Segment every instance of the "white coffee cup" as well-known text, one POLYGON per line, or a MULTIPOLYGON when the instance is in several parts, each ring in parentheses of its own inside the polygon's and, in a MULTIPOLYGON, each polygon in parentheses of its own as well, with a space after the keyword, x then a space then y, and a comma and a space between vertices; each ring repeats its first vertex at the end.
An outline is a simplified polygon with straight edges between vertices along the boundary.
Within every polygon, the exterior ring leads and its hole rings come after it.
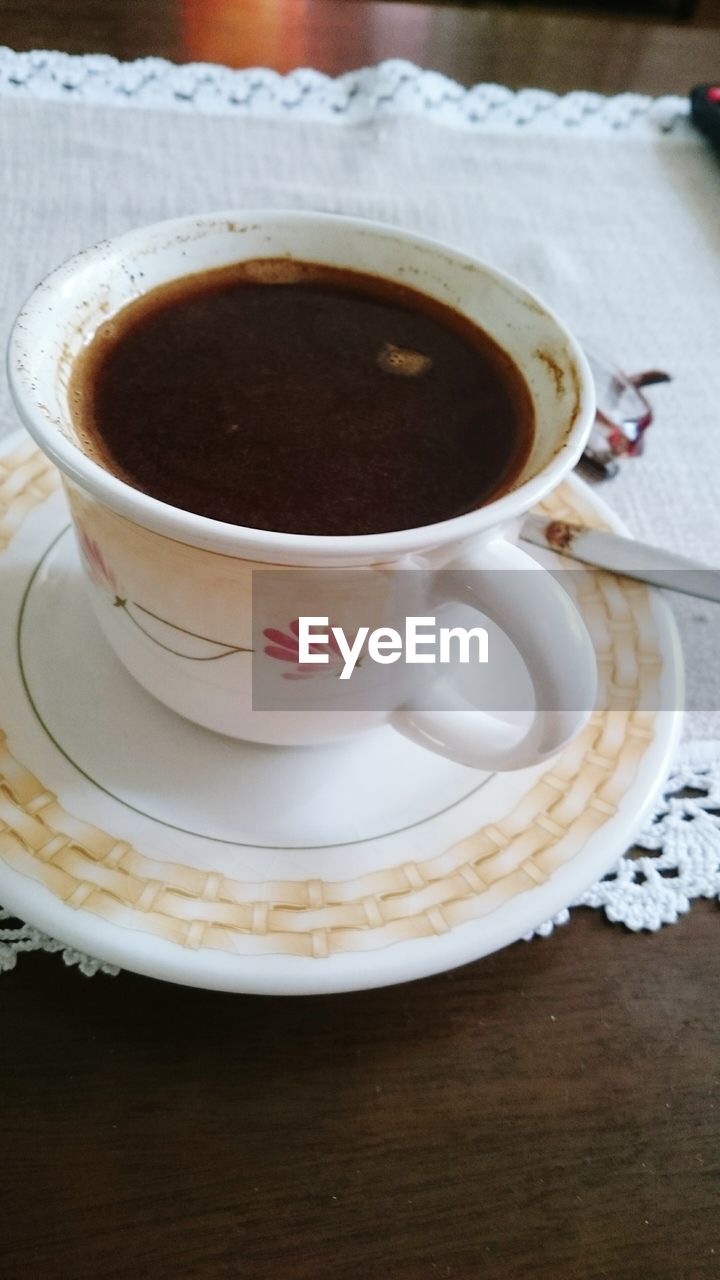
MULTIPOLYGON (((11 390, 24 425, 62 474, 97 617, 110 644, 131 674, 158 699, 193 721, 226 735, 278 745, 310 744, 342 737, 387 721, 405 735, 448 757, 482 769, 514 769, 533 765, 558 751, 583 725, 595 699, 595 658, 587 632, 570 598, 546 571, 510 540, 518 519, 560 483, 579 458, 594 418, 594 398, 590 370, 577 343, 550 310, 513 279, 442 244, 388 226, 320 213, 248 211, 182 218, 140 229, 82 252, 54 271, 34 292, 12 328, 8 358, 11 390), (169 280, 244 260, 282 257, 366 272, 410 285, 458 310, 488 332, 521 369, 533 400, 536 429, 530 456, 511 491, 467 514, 425 527, 359 536, 303 535, 238 527, 174 508, 125 483, 97 462, 72 421, 68 391, 74 361, 102 323, 139 295, 169 280), (458 572, 436 578, 435 597, 445 581, 464 582, 463 597, 499 625, 519 651, 531 677, 538 709, 521 733, 505 720, 450 699, 442 681, 428 684, 384 712, 351 709, 263 711, 253 708, 251 662, 272 659, 252 654, 251 591, 253 571, 270 565, 366 568, 369 573, 407 566, 426 568, 430 594, 436 570, 458 572)), ((293 613, 278 620, 278 631, 287 630, 293 613)))

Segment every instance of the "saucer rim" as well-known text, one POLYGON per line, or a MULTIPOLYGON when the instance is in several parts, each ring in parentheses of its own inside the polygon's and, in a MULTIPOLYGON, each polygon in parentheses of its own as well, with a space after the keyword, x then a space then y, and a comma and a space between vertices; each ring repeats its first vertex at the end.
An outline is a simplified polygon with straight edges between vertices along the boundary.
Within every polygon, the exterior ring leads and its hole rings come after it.
MULTIPOLYGON (((323 957, 282 954, 248 955, 202 948, 196 951, 145 932, 111 923, 86 911, 74 910, 44 887, 2 864, 0 878, 5 905, 47 932, 124 968, 190 985, 257 994, 307 994, 369 988, 427 976, 479 958, 522 937, 558 911, 610 866, 621 840, 627 843, 650 812, 681 730, 682 712, 656 712, 653 736, 640 759, 636 776, 618 804, 617 813, 594 835, 603 837, 607 827, 612 826, 612 853, 605 838, 588 842, 599 845, 591 857, 581 851, 532 891, 514 894, 488 916, 451 927, 448 933, 395 942, 371 951, 355 950, 323 957)), ((658 646, 677 680, 683 674, 676 625, 667 603, 652 591, 658 646)), ((575 476, 568 485, 614 528, 623 533, 625 527, 603 501, 575 476)), ((0 459, 22 443, 23 432, 0 442, 0 459)))

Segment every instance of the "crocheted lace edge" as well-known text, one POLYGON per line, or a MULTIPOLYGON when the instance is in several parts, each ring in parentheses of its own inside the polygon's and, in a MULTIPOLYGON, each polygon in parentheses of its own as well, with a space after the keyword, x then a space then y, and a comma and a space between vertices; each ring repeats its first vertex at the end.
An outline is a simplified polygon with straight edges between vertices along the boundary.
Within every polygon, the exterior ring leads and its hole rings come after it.
POLYGON ((689 108, 687 99, 675 96, 653 97, 629 92, 612 96, 582 91, 560 94, 529 88, 516 91, 490 82, 466 88, 446 76, 396 58, 334 77, 302 67, 283 75, 266 68, 237 69, 204 63, 176 64, 155 56, 124 62, 102 54, 73 55, 51 51, 19 52, 0 46, 0 95, 5 97, 157 109, 231 116, 354 124, 395 116, 417 116, 462 128, 500 132, 519 129, 538 132, 579 131, 608 136, 627 134, 654 136, 688 130, 689 108))

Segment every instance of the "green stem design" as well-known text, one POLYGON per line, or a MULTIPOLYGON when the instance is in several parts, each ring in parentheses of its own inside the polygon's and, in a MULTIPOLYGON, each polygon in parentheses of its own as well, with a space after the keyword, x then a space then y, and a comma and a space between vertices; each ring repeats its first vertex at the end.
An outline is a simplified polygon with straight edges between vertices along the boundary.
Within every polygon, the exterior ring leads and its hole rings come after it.
POLYGON ((149 639, 164 651, 189 661, 200 662, 212 662, 238 653, 253 653, 254 649, 241 646, 230 645, 199 634, 171 622, 163 618, 133 601, 129 602, 120 596, 115 596, 114 606, 121 609, 137 628, 149 639), (130 605, 142 613, 165 626, 180 633, 188 636, 222 648, 222 652, 207 656, 200 656, 188 655, 165 644, 154 635, 136 618, 131 610, 130 605))

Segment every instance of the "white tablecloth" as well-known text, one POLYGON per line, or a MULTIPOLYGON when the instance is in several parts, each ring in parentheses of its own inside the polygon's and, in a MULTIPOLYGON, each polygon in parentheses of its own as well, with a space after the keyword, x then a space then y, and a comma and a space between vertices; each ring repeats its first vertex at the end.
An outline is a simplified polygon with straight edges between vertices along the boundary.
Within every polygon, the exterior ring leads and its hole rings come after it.
MULTIPOLYGON (((150 221, 200 211, 265 207, 322 209, 376 218, 437 236, 512 272, 552 304, 578 335, 631 371, 654 366, 669 370, 675 381, 653 393, 658 415, 643 456, 601 491, 638 537, 717 565, 720 561, 720 164, 706 142, 692 131, 683 100, 577 93, 564 97, 487 85, 468 91, 435 74, 395 61, 332 81, 310 70, 282 78, 269 71, 173 66, 155 58, 122 65, 109 58, 0 51, 0 328, 5 335, 26 294, 51 267, 86 244, 150 221)), ((686 743, 665 790, 671 796, 690 788, 689 799, 659 800, 655 820, 639 838, 649 854, 638 862, 621 857, 614 878, 595 885, 580 900, 637 929, 677 920, 693 897, 719 892, 720 741, 720 716, 720 607, 675 596, 688 668, 686 743)), ((99 965, 30 928, 9 922, 0 929, 0 969, 13 967, 18 953, 44 946, 93 973, 99 965)), ((17 425, 4 380, 0 380, 0 438, 17 425)))

